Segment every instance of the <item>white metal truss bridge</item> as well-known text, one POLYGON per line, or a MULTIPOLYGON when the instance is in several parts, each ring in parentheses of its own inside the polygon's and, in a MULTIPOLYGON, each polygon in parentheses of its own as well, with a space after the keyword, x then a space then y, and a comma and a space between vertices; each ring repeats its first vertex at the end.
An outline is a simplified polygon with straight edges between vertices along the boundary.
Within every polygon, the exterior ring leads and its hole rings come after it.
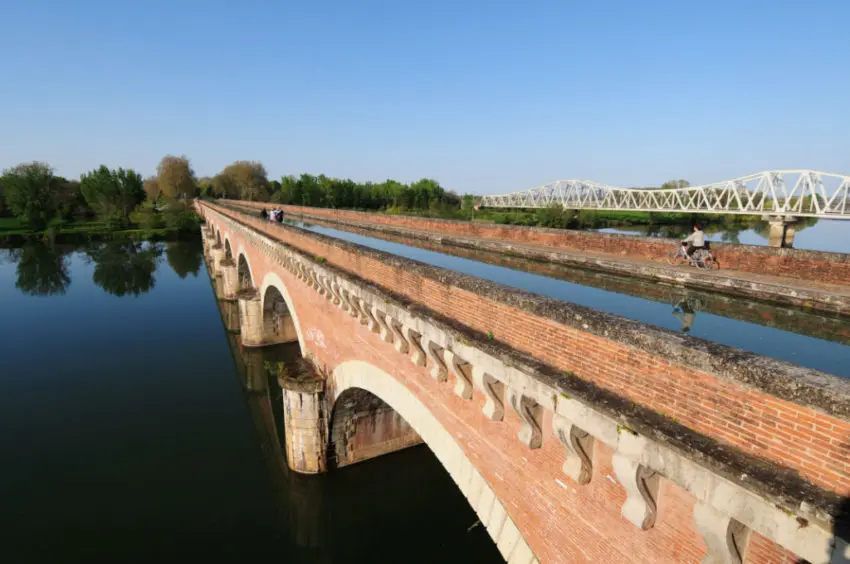
POLYGON ((811 217, 837 219, 850 219, 850 176, 807 170, 773 170, 729 180, 702 185, 671 189, 629 188, 610 186, 583 180, 562 180, 525 191, 501 195, 489 195, 481 197, 479 206, 495 208, 544 208, 558 205, 566 209, 628 211, 739 214, 757 214, 790 217, 811 217))

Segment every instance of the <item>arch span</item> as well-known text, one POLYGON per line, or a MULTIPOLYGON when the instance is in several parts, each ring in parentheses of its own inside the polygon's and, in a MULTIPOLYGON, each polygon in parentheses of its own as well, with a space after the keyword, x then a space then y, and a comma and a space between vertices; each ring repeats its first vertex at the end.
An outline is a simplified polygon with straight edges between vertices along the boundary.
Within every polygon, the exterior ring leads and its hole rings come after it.
POLYGON ((347 391, 358 388, 369 392, 391 407, 409 424, 428 446, 451 476, 487 529, 506 561, 531 563, 537 561, 528 544, 489 485, 452 436, 422 402, 400 382, 382 370, 364 361, 347 361, 337 366, 331 375, 332 411, 338 399, 347 391))
POLYGON ((264 277, 261 285, 259 289, 259 298, 261 301, 261 307, 264 314, 267 309, 267 305, 266 301, 269 293, 268 289, 273 288, 278 292, 285 303, 289 313, 296 332, 302 356, 306 356, 307 351, 301 326, 294 303, 285 285, 278 275, 273 272, 269 272, 264 277))

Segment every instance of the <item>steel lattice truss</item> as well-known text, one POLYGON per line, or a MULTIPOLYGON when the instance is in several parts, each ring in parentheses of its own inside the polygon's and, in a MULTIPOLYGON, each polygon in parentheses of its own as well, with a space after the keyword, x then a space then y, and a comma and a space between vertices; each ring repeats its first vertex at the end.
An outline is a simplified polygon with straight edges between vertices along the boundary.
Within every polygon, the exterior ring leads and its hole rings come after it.
POLYGON ((568 209, 740 214, 763 214, 786 216, 850 219, 850 176, 807 170, 779 170, 763 172, 731 180, 683 188, 665 189, 626 188, 603 185, 592 181, 574 180, 558 181, 526 191, 500 195, 483 196, 479 204, 484 207, 509 208, 543 208, 556 205, 568 209))

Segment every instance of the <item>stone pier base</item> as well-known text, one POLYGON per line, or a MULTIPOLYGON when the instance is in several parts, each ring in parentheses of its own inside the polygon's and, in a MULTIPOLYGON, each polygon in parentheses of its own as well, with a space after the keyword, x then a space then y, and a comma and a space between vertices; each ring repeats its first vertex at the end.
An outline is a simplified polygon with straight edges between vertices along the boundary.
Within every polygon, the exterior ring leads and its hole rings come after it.
POLYGON ((307 474, 314 474, 327 472, 326 448, 328 423, 324 380, 317 378, 304 381, 280 375, 279 381, 282 390, 286 451, 288 464, 292 471, 307 474))

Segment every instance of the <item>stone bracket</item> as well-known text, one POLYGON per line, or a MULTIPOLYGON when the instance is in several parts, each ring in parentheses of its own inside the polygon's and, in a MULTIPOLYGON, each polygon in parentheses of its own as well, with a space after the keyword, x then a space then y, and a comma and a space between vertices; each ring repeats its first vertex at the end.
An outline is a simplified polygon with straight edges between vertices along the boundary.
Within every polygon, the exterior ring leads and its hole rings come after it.
POLYGON ((461 398, 469 400, 473 398, 472 373, 472 369, 471 364, 463 360, 450 350, 444 349, 444 355, 445 363, 450 369, 455 378, 454 393, 461 398))
POLYGON ((504 401, 505 387, 503 383, 484 371, 481 367, 474 366, 472 371, 473 377, 477 387, 484 393, 486 400, 483 410, 484 415, 494 421, 502 421, 504 417, 504 401))
POLYGON ((542 444, 542 422, 543 408, 538 402, 516 390, 510 389, 508 393, 510 404, 523 421, 523 425, 518 434, 519 439, 523 444, 532 449, 540 448, 542 444))
POLYGON ((701 564, 743 564, 749 541, 750 529, 733 518, 702 502, 696 502, 694 509, 694 518, 696 527, 702 536, 707 548, 707 553, 701 564))
POLYGON ((655 523, 657 512, 657 506, 656 502, 659 489, 660 475, 619 452, 612 456, 612 465, 618 480, 626 491, 627 497, 621 511, 622 516, 637 527, 643 530, 651 529, 655 523))
POLYGON ((594 437, 577 426, 572 421, 556 413, 553 418, 553 427, 558 438, 566 450, 566 457, 562 467, 564 473, 580 485, 588 484, 591 480, 593 471, 593 463, 594 437))

